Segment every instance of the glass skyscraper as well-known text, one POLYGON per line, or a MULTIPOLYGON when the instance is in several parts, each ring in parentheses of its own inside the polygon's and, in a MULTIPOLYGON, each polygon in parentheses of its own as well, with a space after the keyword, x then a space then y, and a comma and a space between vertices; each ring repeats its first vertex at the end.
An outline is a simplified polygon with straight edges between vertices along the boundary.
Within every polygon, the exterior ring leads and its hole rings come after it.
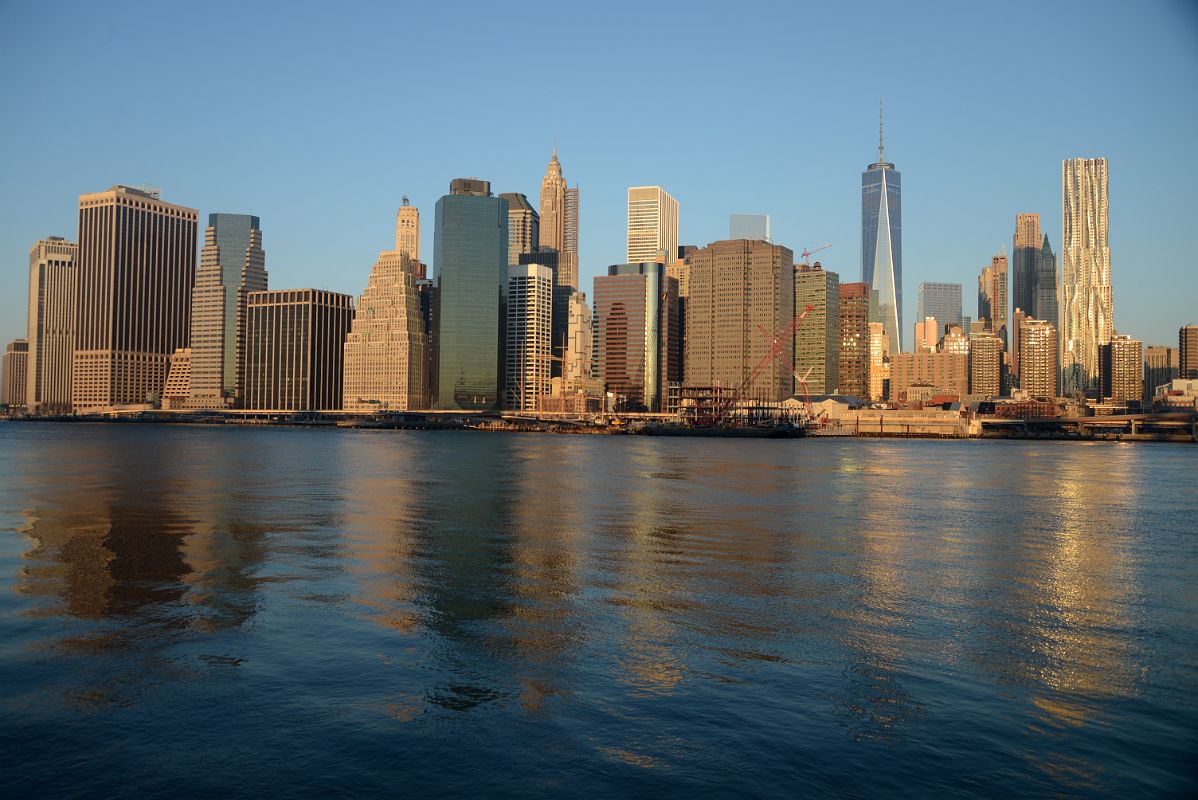
POLYGON ((923 282, 918 286, 917 313, 917 324, 923 322, 929 315, 937 320, 937 338, 943 336, 946 325, 962 325, 962 283, 923 282))
POLYGON ((440 409, 487 409, 496 407, 499 397, 499 355, 502 293, 508 267, 508 201, 491 195, 489 182, 472 179, 457 179, 451 183, 450 193, 437 201, 435 218, 434 269, 438 290, 436 296, 436 375, 433 387, 433 406, 440 409))
POLYGON ((892 354, 902 350, 902 307, 901 192, 901 175, 892 164, 884 161, 884 151, 880 125, 878 162, 870 165, 862 175, 862 281, 878 293, 879 300, 876 321, 882 322, 889 337, 889 349, 892 354))

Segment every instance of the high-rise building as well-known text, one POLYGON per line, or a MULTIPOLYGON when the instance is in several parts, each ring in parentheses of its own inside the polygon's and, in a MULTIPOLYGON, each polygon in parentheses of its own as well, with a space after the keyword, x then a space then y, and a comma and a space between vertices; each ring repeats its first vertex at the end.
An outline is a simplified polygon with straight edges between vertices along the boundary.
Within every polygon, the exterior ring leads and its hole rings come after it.
POLYGON ((946 352, 955 354, 968 356, 969 352, 969 337, 960 326, 949 325, 947 328, 944 335, 939 341, 937 347, 937 352, 946 352))
POLYGON ((950 395, 962 400, 968 393, 968 357, 966 353, 957 352, 917 350, 916 352, 895 354, 890 361, 890 398, 902 402, 908 401, 908 391, 913 387, 924 387, 932 389, 932 395, 950 395))
POLYGON ((197 210, 163 202, 155 190, 115 186, 108 190, 79 197, 79 238, 76 267, 75 340, 72 374, 72 405, 76 413, 103 410, 114 406, 151 403, 162 394, 174 350, 189 346, 192 290, 196 273, 197 210))
POLYGON ((874 320, 882 322, 889 337, 890 353, 902 351, 902 258, 901 235, 901 175, 892 163, 885 162, 880 113, 878 160, 862 173, 862 280, 879 294, 874 320))
POLYGON ((924 320, 928 317, 934 317, 942 329, 936 333, 938 339, 948 325, 962 326, 962 284, 956 283, 923 282, 918 286, 916 320, 924 320))
POLYGON ((1058 296, 1057 261, 1056 256, 1051 249, 1047 235, 1045 233, 1037 264, 1038 272, 1035 295, 1035 303, 1030 313, 1036 318, 1049 321, 1056 325, 1059 317, 1058 296))
POLYGON ((563 377, 563 388, 565 392, 574 392, 587 389, 592 384, 593 336, 593 317, 584 293, 575 292, 570 296, 567 327, 567 341, 564 360, 563 377))
POLYGON ((934 317, 925 317, 922 321, 916 322, 915 327, 914 352, 927 351, 935 351, 941 338, 939 321, 934 317))
POLYGON ((29 295, 27 340, 29 345, 27 384, 25 394, 28 411, 32 413, 49 414, 69 413, 71 406, 72 367, 74 347, 75 284, 75 264, 78 246, 59 237, 49 237, 34 244, 29 253, 29 295))
POLYGON ((192 348, 178 348, 171 357, 167 380, 162 395, 162 407, 169 409, 181 409, 186 407, 192 396, 192 348))
POLYGON ((23 411, 27 410, 27 395, 29 356, 29 342, 24 339, 17 339, 7 344, 0 366, 0 406, 4 406, 9 412, 16 410, 23 411))
POLYGON ((982 269, 978 282, 978 318, 985 318, 988 323, 988 329, 997 335, 1003 342, 1004 350, 1009 345, 1008 322, 1008 262, 1006 254, 1001 252, 992 258, 992 263, 982 269))
POLYGON ((867 282, 854 283, 841 283, 839 289, 839 363, 838 367, 839 393, 866 399, 869 393, 869 368, 870 346, 869 318, 871 305, 871 290, 867 282))
POLYGON ((794 317, 794 277, 793 252, 788 248, 758 240, 724 240, 693 251, 688 258, 691 268, 687 302, 685 367, 688 385, 742 389, 745 398, 780 402, 793 393, 794 380, 792 372, 793 340, 788 330, 794 317), (774 337, 785 331, 787 338, 781 358, 769 358, 774 337), (762 361, 768 362, 751 383, 744 385, 762 361))
POLYGON ((796 331, 794 338, 794 365, 798 378, 805 378, 808 391, 813 394, 829 394, 835 392, 839 384, 839 341, 840 283, 838 273, 823 270, 820 262, 810 266, 800 264, 795 266, 795 291, 794 316, 801 315, 809 305, 812 309, 796 331))
POLYGON ((549 394, 551 382, 551 333, 553 304, 554 274, 550 268, 539 264, 512 265, 508 269, 506 344, 506 367, 505 408, 534 412, 540 409, 542 398, 549 394))
POLYGON ((627 225, 627 258, 629 263, 635 263, 660 261, 664 263, 673 260, 678 247, 678 231, 679 209, 677 200, 658 186, 629 187, 627 197, 628 208, 627 225))
POLYGON ((244 408, 255 410, 315 411, 341 409, 343 396, 344 345, 354 317, 353 296, 319 289, 251 291, 247 294, 244 408))
POLYGON ((869 345, 869 365, 868 369, 869 383, 869 399, 875 402, 887 399, 888 395, 889 371, 890 363, 889 336, 882 322, 870 322, 869 327, 870 336, 869 345))
POLYGON ((666 263, 666 275, 677 281, 678 289, 679 327, 681 334, 674 343, 676 350, 676 355, 679 365, 679 375, 678 379, 681 383, 686 381, 685 365, 686 315, 691 269, 689 254, 698 248, 689 245, 679 247, 677 259, 666 263))
POLYGON ((1198 379, 1198 325, 1186 325, 1179 328, 1179 340, 1178 355, 1179 379, 1198 379))
POLYGON ((1058 395, 1058 339, 1055 325, 1051 321, 1025 317, 1020 321, 1018 355, 1020 386, 1030 397, 1053 399, 1058 395))
POLYGON ((606 276, 596 276, 594 284, 595 310, 594 319, 599 376, 606 386, 606 391, 615 395, 617 404, 630 410, 643 409, 656 412, 663 401, 667 384, 678 379, 677 349, 672 342, 679 335, 677 319, 677 282, 666 275, 664 265, 658 262, 611 265, 606 276))
POLYGON ((472 179, 457 179, 451 182, 450 193, 436 202, 434 261, 436 281, 436 361, 432 400, 435 408, 481 410, 495 407, 500 400, 500 329, 505 320, 500 313, 501 292, 506 289, 508 249, 508 203, 491 195, 489 182, 472 179))
POLYGON ((411 259, 404 251, 382 251, 372 268, 366 288, 358 300, 351 327, 344 344, 343 409, 360 412, 420 409, 428 407, 429 346, 411 259))
POLYGON ((1063 223, 1059 309, 1062 358, 1062 391, 1068 396, 1098 388, 1098 347, 1108 342, 1113 334, 1113 303, 1108 242, 1108 161, 1104 158, 1089 159, 1077 158, 1064 161, 1062 168, 1062 217, 1063 223))
POLYGON ((990 331, 986 331, 971 337, 969 358, 970 370, 970 392, 972 396, 984 398, 999 396, 1002 390, 1001 372, 1003 360, 1004 345, 1000 337, 990 331))
POLYGON ((729 224, 729 240, 757 240, 771 242, 771 223, 770 216, 765 214, 731 214, 729 224))
POLYGON ((187 405, 200 408, 219 408, 236 404, 242 394, 246 295, 250 292, 267 290, 268 282, 259 218, 251 215, 215 213, 210 215, 192 297, 191 340, 191 398, 187 405))
POLYGON ((1179 369, 1178 348, 1166 346, 1148 346, 1145 350, 1144 381, 1144 406, 1151 406, 1156 387, 1163 385, 1179 377, 1179 369))
POLYGON ((578 187, 568 187, 555 148, 542 181, 540 196, 540 215, 538 239, 539 247, 552 249, 561 254, 555 270, 556 286, 578 288, 578 249, 579 193, 578 187))
POLYGON ((420 218, 418 208, 411 205, 407 196, 403 196, 401 207, 397 213, 396 230, 396 244, 395 251, 407 255, 413 263, 420 261, 420 218))
POLYGON ((1042 242, 1039 213, 1020 213, 1016 215, 1011 262, 1011 307, 1022 309, 1029 314, 1035 314, 1042 242))
POLYGON ((522 255, 536 253, 539 245, 539 214, 531 205, 525 195, 518 193, 500 193, 499 197, 508 202, 508 266, 520 264, 522 255))
POLYGON ((1117 403, 1140 402, 1144 394, 1142 342, 1126 335, 1113 335, 1108 343, 1099 344, 1100 397, 1105 401, 1117 403))
POLYGON ((1009 350, 1010 356, 1008 360, 1009 373, 1006 377, 1010 380, 1007 388, 1018 387, 1021 366, 1020 353, 1021 341, 1020 339, 1023 321, 1029 317, 1022 309, 1017 307, 1011 314, 1011 341, 1009 350))

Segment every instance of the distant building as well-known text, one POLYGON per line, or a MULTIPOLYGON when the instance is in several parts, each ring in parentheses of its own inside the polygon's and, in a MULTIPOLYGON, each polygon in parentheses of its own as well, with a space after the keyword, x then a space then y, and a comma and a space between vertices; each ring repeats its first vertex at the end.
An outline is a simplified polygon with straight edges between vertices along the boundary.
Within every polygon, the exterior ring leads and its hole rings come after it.
POLYGON ((869 399, 874 402, 888 399, 888 395, 890 358, 889 335, 883 323, 872 321, 869 325, 870 332, 869 355, 869 399))
POLYGON ((342 409, 350 411, 366 412, 422 409, 428 407, 429 346, 412 261, 406 253, 397 250, 381 252, 372 268, 367 285, 358 300, 352 323, 344 343, 344 375, 342 389, 342 409))
POLYGON ((680 335, 677 320, 677 283, 665 274, 665 266, 657 262, 611 265, 606 276, 596 276, 594 284, 595 310, 594 318, 599 376, 620 407, 630 410, 658 410, 663 403, 667 383, 677 381, 678 367, 673 339, 680 335))
POLYGON ((941 337, 939 321, 934 317, 923 318, 915 324, 914 341, 914 351, 935 351, 941 337))
POLYGON ((575 291, 570 297, 568 309, 567 336, 563 374, 563 391, 568 392, 589 391, 593 388, 594 378, 592 371, 593 353, 593 315, 586 301, 586 294, 575 291))
POLYGON ((729 224, 729 240, 756 240, 772 242, 770 216, 763 214, 731 214, 729 224))
POLYGON ((962 326, 962 283, 953 283, 923 282, 918 287, 916 320, 921 321, 933 316, 941 327, 937 334, 938 339, 944 332, 944 328, 950 325, 962 326))
POLYGON ((1034 307, 1031 313, 1035 318, 1049 321, 1056 325, 1059 317, 1058 292, 1057 259, 1050 246, 1047 235, 1043 235, 1043 242, 1038 262, 1038 275, 1036 284, 1035 301, 1034 307))
POLYGON ((77 245, 60 237, 49 237, 35 243, 29 252, 28 363, 25 396, 29 414, 65 414, 71 411, 72 369, 74 351, 75 291, 77 245))
POLYGON ((1144 403, 1146 407, 1151 405, 1156 387, 1163 385, 1179 377, 1179 369, 1178 348, 1163 346, 1148 346, 1145 350, 1144 403))
POLYGON ((542 264, 512 265, 508 269, 506 367, 505 408, 532 412, 540 409, 542 399, 550 393, 551 377, 551 337, 554 280, 553 271, 542 264))
POLYGON ((482 410, 496 407, 499 401, 500 379, 500 332, 503 320, 500 314, 501 292, 505 289, 508 254, 508 203, 491 195, 489 182, 475 179, 457 179, 451 182, 450 193, 437 201, 434 250, 434 266, 436 285, 436 361, 432 394, 433 408, 482 410))
POLYGON ((1139 402, 1144 395, 1142 342, 1125 335, 1114 335, 1109 342, 1099 346, 1099 369, 1101 397, 1104 401, 1118 403, 1139 402))
POLYGON ((245 383, 245 408, 255 410, 276 410, 299 411, 336 410, 342 408, 343 388, 344 344, 353 320, 353 298, 349 295, 315 289, 252 291, 247 296, 245 383))
POLYGON ((243 372, 246 298, 249 292, 267 290, 268 282, 259 218, 251 215, 215 213, 210 214, 192 296, 190 367, 192 395, 187 405, 194 408, 220 408, 238 404, 243 393, 241 381, 243 372))
POLYGON ((793 342, 788 329, 793 319, 795 302, 793 252, 786 247, 757 240, 724 240, 693 251, 688 258, 691 265, 686 324, 686 371, 688 384, 696 386, 720 386, 743 390, 746 398, 782 401, 793 394, 793 342), (771 357, 772 337, 784 332, 788 335, 778 358, 771 357), (754 369, 764 361, 765 367, 753 378, 754 369))
POLYGON ((1010 341, 1008 330, 1008 263, 1005 253, 1000 253, 992 258, 992 263, 983 269, 978 280, 978 318, 985 318, 989 324, 989 330, 997 335, 1003 341, 1004 350, 1008 348, 1010 341))
POLYGON ((1000 396, 1002 390, 1001 371, 1004 348, 1001 338, 988 331, 971 337, 970 344, 970 396, 985 398, 1000 396))
POLYGON ((1099 379, 1099 346, 1109 342, 1113 334, 1113 305, 1110 258, 1108 243, 1108 161, 1104 158, 1088 159, 1076 158, 1063 161, 1062 169, 1063 223, 1060 289, 1060 327, 1062 362, 1062 393, 1068 396, 1098 388, 1099 379))
POLYGON ((794 314, 800 316, 808 305, 813 307, 794 335, 794 361, 797 378, 806 378, 807 390, 815 395, 835 392, 839 384, 839 339, 840 289, 839 275, 834 272, 824 271, 817 261, 813 266, 795 265, 795 291, 794 314))
POLYGON ((178 348, 171 357, 167 380, 162 395, 162 407, 169 409, 181 409, 187 406, 192 397, 193 372, 192 348, 178 348))
POLYGON ((8 344, 3 355, 0 382, 0 405, 11 411, 25 411, 27 407, 27 393, 29 353, 29 342, 24 339, 17 339, 8 344))
POLYGON ((1040 225, 1040 215, 1035 213, 1020 213, 1016 215, 1010 271, 1010 282, 1011 286, 1010 305, 1033 315, 1036 309, 1036 296, 1042 240, 1040 225))
POLYGON ((939 341, 937 347, 937 352, 945 352, 968 356, 969 352, 969 336, 964 333, 961 327, 953 325, 949 325, 944 335, 939 341))
POLYGON ((902 352, 902 261, 901 214, 901 175, 892 163, 885 162, 880 115, 878 161, 862 172, 862 279, 879 297, 870 321, 882 322, 889 337, 890 353, 902 352))
POLYGON ((1055 323, 1025 316, 1020 325, 1018 361, 1020 365, 1020 386, 1030 397, 1054 399, 1058 396, 1058 340, 1055 323))
POLYGON ((678 248, 679 206, 677 200, 658 186, 642 186, 628 188, 627 201, 628 205, 627 232, 627 263, 645 263, 672 260, 678 248))
POLYGON ((871 290, 866 282, 854 283, 841 283, 839 289, 839 362, 838 366, 839 394, 868 398, 869 392, 870 331, 869 322, 871 303, 871 290))
POLYGON ((396 242, 395 251, 408 256, 413 263, 420 262, 420 217, 418 208, 410 204, 408 197, 404 196, 402 200, 402 204, 397 214, 396 227, 396 242))
POLYGON ((508 265, 520 264, 522 254, 535 254, 539 246, 539 214, 531 205, 525 195, 518 193, 500 193, 499 197, 508 202, 508 265))
POLYGON ((72 406, 76 412, 105 410, 115 406, 148 404, 161 397, 173 352, 190 344, 192 286, 195 282, 198 211, 162 201, 156 191, 114 186, 108 190, 79 197, 79 238, 76 274, 75 344, 72 371, 72 406))
POLYGON ((555 148, 541 184, 538 241, 539 249, 551 248, 561 254, 555 276, 556 286, 579 289, 578 237, 579 215, 579 187, 568 187, 555 148))
POLYGON ((1183 379, 1198 379, 1198 325, 1187 325, 1179 328, 1179 341, 1178 354, 1179 377, 1183 379))
POLYGON ((890 365, 890 395, 892 400, 903 402, 911 400, 909 393, 912 387, 929 387, 932 395, 950 395, 962 400, 968 393, 969 370, 967 354, 954 352, 921 350, 911 353, 904 353, 892 355, 890 365))

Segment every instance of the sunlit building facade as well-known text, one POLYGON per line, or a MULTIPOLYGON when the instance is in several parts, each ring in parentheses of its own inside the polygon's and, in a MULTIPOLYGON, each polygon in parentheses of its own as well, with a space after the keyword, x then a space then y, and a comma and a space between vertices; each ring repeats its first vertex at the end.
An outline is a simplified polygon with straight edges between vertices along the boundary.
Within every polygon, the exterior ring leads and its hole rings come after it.
POLYGON ((34 244, 29 253, 29 294, 27 339, 29 347, 26 395, 27 411, 36 414, 64 414, 70 411, 74 344, 75 290, 77 245, 60 237, 49 237, 34 244))
POLYGON ((506 307, 507 319, 506 330, 505 409, 535 411, 540 408, 542 398, 549 394, 551 383, 551 342, 554 278, 553 271, 546 266, 535 264, 509 266, 506 307))
POLYGON ((1113 335, 1110 341, 1099 346, 1099 371, 1100 395, 1103 401, 1118 403, 1137 402, 1141 401, 1144 393, 1143 376, 1143 352, 1142 342, 1126 335, 1113 335))
POLYGON ((869 390, 870 333, 869 322, 871 303, 871 290, 867 282, 840 283, 839 292, 839 360, 838 367, 839 393, 862 398, 868 398, 869 390))
POLYGON ((1058 340, 1056 326, 1051 321, 1025 317, 1020 322, 1017 358, 1020 388, 1031 397, 1053 399, 1058 396, 1058 340))
POLYGON ((673 260, 678 249, 679 206, 677 200, 658 186, 629 187, 627 194, 627 259, 629 263, 646 263, 660 260, 664 263, 673 260))
POLYGON ((812 266, 796 265, 794 274, 795 290, 794 315, 801 315, 809 305, 811 309, 794 334, 794 362, 797 379, 804 379, 810 394, 828 394, 836 392, 839 382, 839 337, 840 283, 838 273, 823 270, 818 262, 812 266))
POLYGON ((401 206, 397 214, 396 227, 396 243, 395 250, 407 256, 413 263, 420 262, 420 217, 418 208, 411 205, 408 196, 403 196, 401 206))
POLYGON ((664 265, 657 262, 611 265, 607 275, 596 277, 594 283, 594 322, 599 377, 618 406, 630 410, 658 411, 661 407, 667 383, 678 380, 677 348, 671 344, 679 334, 678 323, 677 282, 666 275, 664 265))
POLYGON ((889 336, 890 353, 902 351, 902 272, 901 175, 892 163, 886 162, 880 128, 878 161, 870 165, 862 175, 862 281, 878 293, 878 300, 872 321, 881 322, 889 336))
POLYGON ((1109 180, 1108 163, 1105 158, 1064 160, 1062 168, 1062 219, 1063 223, 1059 307, 1062 363, 1062 390, 1065 396, 1096 389, 1099 375, 1099 346, 1109 342, 1113 333, 1113 306, 1108 239, 1109 180))
POLYGON ((24 339, 16 339, 7 345, 0 364, 0 406, 4 406, 10 411, 25 411, 27 407, 27 392, 29 357, 29 342, 24 339))

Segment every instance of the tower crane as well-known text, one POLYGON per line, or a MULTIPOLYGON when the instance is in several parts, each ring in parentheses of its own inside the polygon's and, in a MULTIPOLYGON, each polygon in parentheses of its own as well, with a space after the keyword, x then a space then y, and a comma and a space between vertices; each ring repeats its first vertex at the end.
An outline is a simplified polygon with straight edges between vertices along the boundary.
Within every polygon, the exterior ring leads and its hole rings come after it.
POLYGON ((725 401, 722 408, 716 418, 717 422, 723 422, 727 417, 735 404, 772 361, 783 357, 787 340, 793 341, 793 337, 809 313, 815 308, 811 305, 807 305, 802 313, 793 319, 787 327, 773 336, 769 352, 761 359, 738 389, 725 401))
POLYGON ((804 248, 800 254, 803 266, 810 266, 810 256, 831 247, 832 243, 827 243, 814 249, 810 249, 804 248))

